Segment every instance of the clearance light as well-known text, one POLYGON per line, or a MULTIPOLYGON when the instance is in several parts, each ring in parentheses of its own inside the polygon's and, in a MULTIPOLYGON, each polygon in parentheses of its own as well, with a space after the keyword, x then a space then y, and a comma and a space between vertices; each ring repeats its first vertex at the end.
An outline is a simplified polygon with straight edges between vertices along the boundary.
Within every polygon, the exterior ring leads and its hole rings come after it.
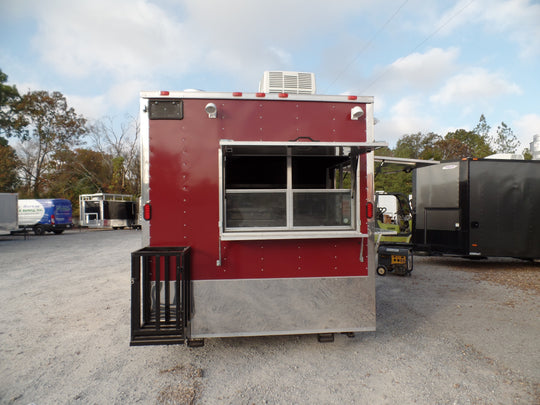
POLYGON ((372 202, 367 202, 366 207, 366 217, 369 219, 373 218, 374 210, 374 206, 372 202))
POLYGON ((144 206, 143 213, 143 218, 147 221, 149 221, 151 218, 151 205, 150 203, 146 203, 144 206))
POLYGON ((241 92, 234 92, 232 93, 233 97, 240 97, 244 94, 241 92))
POLYGON ((162 96, 169 96, 170 92, 168 91, 161 91, 160 94, 162 96))
POLYGON ((352 101, 357 100, 357 96, 353 95, 349 95, 347 98, 352 101))
POLYGON ((256 97, 264 97, 267 95, 264 93, 258 92, 257 94, 256 92, 256 97))
POLYGON ((279 93, 278 96, 280 98, 288 98, 288 93, 279 93))

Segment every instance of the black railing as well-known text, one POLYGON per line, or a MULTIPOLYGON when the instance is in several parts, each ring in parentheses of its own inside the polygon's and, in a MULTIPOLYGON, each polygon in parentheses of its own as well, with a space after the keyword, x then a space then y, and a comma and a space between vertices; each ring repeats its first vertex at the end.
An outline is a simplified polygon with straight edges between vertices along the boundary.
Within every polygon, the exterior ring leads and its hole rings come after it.
POLYGON ((191 288, 190 271, 191 251, 190 247, 146 247, 132 253, 131 322, 131 345, 174 344, 183 343, 188 337, 191 314, 191 288))

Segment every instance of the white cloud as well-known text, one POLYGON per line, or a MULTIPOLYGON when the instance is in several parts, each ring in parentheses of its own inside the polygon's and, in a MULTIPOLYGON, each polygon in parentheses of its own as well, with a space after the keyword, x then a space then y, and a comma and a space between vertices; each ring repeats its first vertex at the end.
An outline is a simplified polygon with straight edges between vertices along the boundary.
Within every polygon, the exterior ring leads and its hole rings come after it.
POLYGON ((513 124, 514 132, 520 141, 522 148, 529 147, 534 135, 540 135, 540 115, 536 114, 527 114, 522 116, 515 120, 513 124))
POLYGON ((88 97, 77 95, 65 95, 67 101, 69 106, 74 108, 77 114, 81 115, 86 118, 91 120, 100 118, 107 115, 108 107, 107 99, 105 95, 99 95, 88 97))
POLYGON ((482 25, 488 33, 503 33, 512 41, 518 44, 520 56, 524 58, 532 58, 540 56, 540 4, 534 0, 461 0, 440 17, 439 21, 435 23, 435 27, 441 27, 440 33, 447 35, 472 24, 477 25, 482 25))
POLYGON ((135 80, 127 80, 118 82, 107 90, 106 93, 88 97, 77 95, 65 95, 69 105, 73 107, 77 113, 82 115, 86 118, 91 119, 99 119, 106 116, 114 116, 118 111, 127 110, 131 110, 133 115, 137 115, 137 106, 140 91, 150 87, 147 82, 135 80))
POLYGON ((214 72, 219 69, 218 75, 230 74, 235 77, 243 77, 238 81, 240 85, 252 86, 258 81, 263 71, 271 69, 296 70, 305 70, 298 66, 299 59, 295 52, 305 52, 307 43, 317 56, 323 50, 316 43, 332 40, 332 36, 342 33, 344 22, 349 17, 348 13, 355 13, 366 8, 370 3, 366 0, 357 1, 353 0, 341 1, 339 7, 331 7, 323 0, 302 1, 276 0, 253 1, 237 0, 224 1, 218 0, 186 1, 186 29, 197 43, 204 51, 204 67, 213 67, 214 72))
POLYGON ((140 92, 147 89, 150 89, 151 84, 147 82, 139 80, 126 80, 124 81, 118 82, 110 88, 108 90, 106 95, 109 105, 116 109, 124 109, 133 104, 133 102, 138 100, 140 92))
POLYGON ((508 82, 501 74, 495 73, 491 73, 481 68, 472 68, 468 72, 456 75, 450 78, 438 93, 430 97, 430 101, 446 105, 453 103, 465 106, 475 103, 488 104, 494 99, 505 94, 521 94, 522 92, 518 85, 508 82))
POLYGON ((268 66, 290 68, 294 61, 292 50, 300 48, 304 41, 319 33, 321 25, 326 31, 339 26, 348 17, 343 8, 353 12, 366 7, 367 1, 347 0, 338 7, 328 7, 321 1, 301 1, 292 3, 287 0, 261 1, 230 0, 181 1, 160 3, 147 0, 98 0, 79 2, 64 0, 51 0, 47 2, 26 1, 28 13, 36 16, 40 26, 32 46, 41 53, 44 61, 58 72, 71 77, 82 78, 92 75, 123 77, 127 76, 149 77, 155 74, 179 76, 186 73, 198 73, 202 70, 214 73, 219 70, 228 73, 249 72, 257 78, 268 66))
POLYGON ((425 133, 434 131, 435 123, 433 119, 426 111, 422 98, 417 96, 409 96, 401 99, 391 107, 390 112, 387 117, 380 119, 375 128, 376 139, 386 141, 393 147, 396 141, 405 134, 411 134, 421 132, 425 133))
POLYGON ((173 67, 179 72, 185 71, 191 60, 198 58, 200 52, 193 47, 188 34, 180 23, 174 20, 160 8, 141 0, 134 1, 120 0, 114 2, 114 8, 108 0, 95 0, 91 2, 57 2, 56 7, 50 7, 49 2, 40 2, 36 5, 39 18, 39 30, 33 44, 41 53, 44 60, 57 71, 72 77, 85 77, 98 72, 104 75, 122 76, 149 73, 173 67))
POLYGON ((382 81, 385 83, 384 87, 409 87, 418 90, 423 90, 430 89, 437 85, 456 69, 456 61, 459 55, 459 50, 454 47, 445 50, 438 48, 431 49, 424 53, 413 53, 398 59, 389 66, 384 72, 384 77, 382 81))
POLYGON ((509 38, 520 46, 520 56, 525 58, 540 57, 540 5, 537 1, 521 0, 498 1, 494 3, 486 0, 481 16, 489 30, 496 31, 508 34, 509 38))

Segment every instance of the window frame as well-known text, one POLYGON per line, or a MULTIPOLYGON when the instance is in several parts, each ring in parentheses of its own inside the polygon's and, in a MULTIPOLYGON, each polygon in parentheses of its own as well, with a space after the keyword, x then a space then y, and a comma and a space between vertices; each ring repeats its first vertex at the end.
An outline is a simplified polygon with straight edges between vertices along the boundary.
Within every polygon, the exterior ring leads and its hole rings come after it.
MULTIPOLYGON (((381 146, 379 142, 280 142, 258 141, 248 142, 225 140, 221 140, 219 150, 219 224, 221 240, 302 239, 367 237, 367 235, 360 232, 361 223, 359 193, 359 156, 381 146), (281 148, 282 152, 271 155, 284 156, 283 151, 286 151, 287 165, 287 189, 226 189, 226 170, 224 160, 228 150, 235 147, 253 147, 262 151, 274 148, 281 148), (292 188, 292 166, 293 148, 313 148, 348 148, 351 152, 351 188, 305 188, 292 188), (286 226, 268 227, 226 227, 227 204, 226 195, 237 193, 272 193, 285 193, 286 199, 286 226), (351 199, 351 214, 350 223, 346 225, 314 226, 294 226, 294 193, 310 193, 333 194, 348 192, 351 199)), ((339 156, 323 152, 320 156, 339 156)), ((342 162, 336 165, 332 170, 339 170, 337 166, 343 166, 342 162)))

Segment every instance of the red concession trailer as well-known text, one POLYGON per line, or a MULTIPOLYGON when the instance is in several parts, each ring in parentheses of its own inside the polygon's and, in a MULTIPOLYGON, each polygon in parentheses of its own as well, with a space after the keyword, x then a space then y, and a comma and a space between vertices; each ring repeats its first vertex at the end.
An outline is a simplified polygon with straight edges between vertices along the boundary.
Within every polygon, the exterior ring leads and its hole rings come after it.
POLYGON ((387 144, 373 141, 373 97, 308 95, 281 93, 141 92, 141 140, 142 200, 144 205, 143 248, 132 253, 132 310, 131 345, 185 343, 192 345, 203 344, 204 338, 296 334, 318 334, 320 339, 333 340, 333 334, 375 330, 375 255, 373 235, 373 150, 387 144))

